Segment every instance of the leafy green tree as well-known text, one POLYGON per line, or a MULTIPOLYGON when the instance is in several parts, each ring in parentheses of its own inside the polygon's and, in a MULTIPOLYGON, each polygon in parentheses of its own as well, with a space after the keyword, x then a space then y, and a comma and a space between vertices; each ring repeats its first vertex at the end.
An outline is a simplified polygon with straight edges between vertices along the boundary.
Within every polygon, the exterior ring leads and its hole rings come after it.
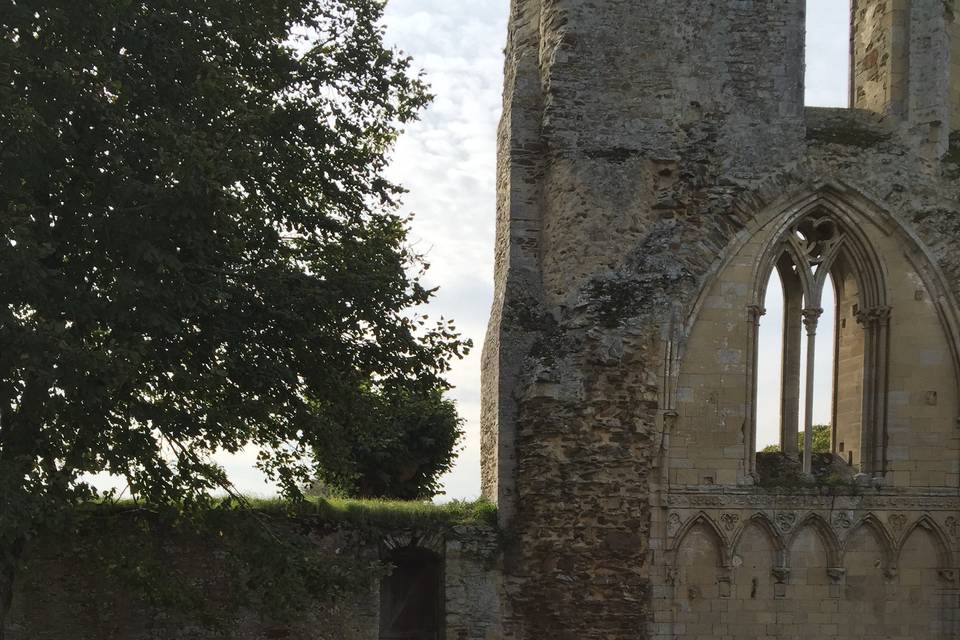
POLYGON ((453 404, 438 392, 419 393, 404 387, 365 388, 357 396, 357 410, 343 420, 342 439, 338 446, 318 452, 321 456, 319 486, 350 497, 409 500, 429 498, 439 492, 438 478, 451 468, 456 456, 456 446, 462 434, 459 417, 453 404))
POLYGON ((430 96, 407 60, 384 46, 380 32, 381 0, 150 0, 15 0, 0 7, 0 521, 0 628, 8 607, 17 564, 25 539, 68 514, 76 503, 99 497, 87 475, 107 472, 125 477, 136 500, 191 511, 211 506, 211 491, 230 485, 209 455, 253 445, 260 448, 259 466, 293 499, 322 462, 341 461, 329 476, 360 478, 373 462, 357 445, 346 418, 367 393, 383 395, 381 410, 397 419, 379 436, 376 423, 368 423, 362 439, 379 438, 418 464, 403 493, 423 496, 435 490, 436 474, 446 468, 458 427, 452 408, 440 399, 449 362, 469 347, 446 322, 427 326, 415 312, 433 293, 419 283, 418 257, 406 247, 407 222, 395 213, 399 188, 383 178, 386 156, 403 124, 415 118, 430 96), (439 422, 417 423, 401 407, 406 397, 433 404, 439 422))
MULTIPOLYGON (((832 449, 832 428, 830 424, 825 425, 822 424, 818 425, 813 425, 813 446, 812 448, 814 453, 829 453, 832 449)), ((797 436, 798 450, 802 452, 805 444, 805 431, 800 431, 797 436)), ((762 452, 766 453, 781 452, 780 445, 771 445, 764 448, 762 452)))

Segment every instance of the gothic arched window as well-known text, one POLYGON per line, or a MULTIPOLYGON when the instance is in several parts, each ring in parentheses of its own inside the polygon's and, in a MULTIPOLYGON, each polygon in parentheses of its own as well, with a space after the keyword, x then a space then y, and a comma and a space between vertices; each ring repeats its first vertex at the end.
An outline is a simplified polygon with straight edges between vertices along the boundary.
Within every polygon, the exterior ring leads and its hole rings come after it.
MULTIPOLYGON (((812 473, 814 381, 817 369, 816 342, 827 331, 834 331, 835 355, 832 407, 832 451, 863 472, 880 475, 885 471, 885 448, 887 365, 889 314, 879 262, 862 236, 825 210, 819 208, 790 226, 766 255, 767 275, 776 270, 783 288, 782 367, 780 385, 780 448, 788 457, 799 458, 802 450, 802 472, 812 473), (832 282, 836 303, 836 320, 833 327, 824 327, 821 322, 825 299, 832 282), (798 444, 799 425, 803 425, 803 442, 798 444)), ((756 328, 754 332, 751 374, 755 407, 759 355, 756 328)), ((750 307, 751 325, 757 328, 765 309, 758 304, 750 307)), ((752 442, 756 443, 757 417, 755 408, 750 418, 752 442)), ((756 470, 756 461, 751 459, 752 471, 756 470)), ((765 299, 762 287, 758 300, 765 299)))

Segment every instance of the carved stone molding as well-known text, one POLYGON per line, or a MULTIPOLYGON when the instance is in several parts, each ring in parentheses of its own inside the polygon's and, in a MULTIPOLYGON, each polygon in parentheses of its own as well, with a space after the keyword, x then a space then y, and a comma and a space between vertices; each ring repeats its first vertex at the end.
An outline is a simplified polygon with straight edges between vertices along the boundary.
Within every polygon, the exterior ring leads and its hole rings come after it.
POLYGON ((674 537, 679 531, 682 525, 682 520, 679 514, 674 512, 669 515, 667 522, 667 533, 669 537, 674 537))
POLYGON ((892 533, 894 538, 898 538, 902 533, 905 528, 907 521, 906 515, 899 514, 891 514, 888 518, 888 524, 892 533))
POLYGON ((725 513, 721 515, 721 522, 725 531, 731 532, 735 530, 739 523, 741 517, 737 514, 729 513, 725 513))
POLYGON ((834 528, 843 529, 848 529, 852 527, 853 523, 853 519, 848 512, 843 511, 841 512, 835 513, 831 521, 834 528))
POLYGON ((945 524, 945 530, 954 542, 960 542, 960 521, 952 516, 946 519, 945 524))
POLYGON ((777 514, 775 518, 776 525, 781 531, 788 532, 792 530, 796 524, 798 517, 796 513, 792 512, 783 512, 777 514))
POLYGON ((759 492, 706 493, 694 491, 672 491, 666 498, 666 502, 670 507, 687 508, 721 508, 728 510, 735 508, 816 510, 829 511, 838 507, 856 511, 952 511, 960 509, 960 497, 940 495, 857 495, 829 496, 812 493, 774 494, 759 492))

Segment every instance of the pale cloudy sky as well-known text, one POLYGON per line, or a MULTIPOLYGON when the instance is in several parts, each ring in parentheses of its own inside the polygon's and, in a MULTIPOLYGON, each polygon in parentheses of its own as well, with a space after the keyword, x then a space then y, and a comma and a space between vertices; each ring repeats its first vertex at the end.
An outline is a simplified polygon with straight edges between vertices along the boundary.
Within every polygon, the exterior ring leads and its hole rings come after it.
MULTIPOLYGON (((475 342, 473 354, 456 364, 450 379, 456 386, 453 395, 466 422, 467 435, 456 468, 443 479, 447 498, 476 498, 480 492, 479 470, 480 352, 492 297, 493 253, 495 210, 495 134, 501 108, 502 68, 509 0, 390 0, 385 20, 387 40, 413 57, 417 67, 423 69, 436 97, 419 122, 406 130, 395 151, 390 176, 410 190, 403 202, 404 210, 416 213, 412 237, 431 265, 427 282, 441 288, 428 313, 454 318, 460 330, 475 342)), ((847 93, 848 0, 809 0, 808 105, 845 106, 847 93)), ((777 332, 781 315, 778 284, 774 282, 768 302, 768 316, 762 325, 761 348, 766 357, 760 379, 774 383, 760 389, 761 445, 776 440, 778 429, 779 346, 777 332)), ((240 455, 219 457, 239 489, 248 494, 271 494, 273 489, 254 468, 255 450, 240 455)), ((817 391, 818 421, 829 421, 830 340, 822 339, 818 353, 817 391)), ((832 317, 822 319, 822 326, 832 326, 832 317)))
POLYGON ((495 166, 496 130, 501 110, 503 55, 509 0, 393 0, 388 3, 386 20, 387 40, 405 51, 425 73, 435 99, 420 121, 404 133, 395 152, 390 176, 409 190, 402 206, 415 214, 413 233, 418 248, 427 252, 429 283, 441 287, 428 313, 454 318, 460 331, 474 341, 474 349, 468 357, 456 363, 450 379, 457 386, 452 393, 465 420, 466 438, 456 468, 445 478, 446 498, 475 498, 480 494, 479 476, 480 354, 492 298, 493 254, 495 211, 495 166))

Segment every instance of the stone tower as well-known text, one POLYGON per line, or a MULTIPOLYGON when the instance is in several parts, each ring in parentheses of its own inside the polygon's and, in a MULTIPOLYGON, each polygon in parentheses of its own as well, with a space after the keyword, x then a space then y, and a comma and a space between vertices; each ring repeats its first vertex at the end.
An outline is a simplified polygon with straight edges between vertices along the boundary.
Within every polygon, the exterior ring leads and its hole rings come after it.
POLYGON ((960 3, 956 0, 852 0, 850 109, 804 108, 805 0, 512 0, 499 150, 495 300, 483 360, 483 492, 498 503, 507 546, 503 576, 503 637, 515 640, 790 638, 960 638, 960 422, 960 3), (836 341, 831 452, 814 454, 796 438, 812 432, 801 355, 818 338, 836 341), (758 365, 766 358, 781 359, 781 454, 756 454, 758 365), (767 283, 775 271, 783 285, 783 349, 771 354, 757 349, 767 283), (818 327, 827 276, 836 290, 836 325, 818 327))

